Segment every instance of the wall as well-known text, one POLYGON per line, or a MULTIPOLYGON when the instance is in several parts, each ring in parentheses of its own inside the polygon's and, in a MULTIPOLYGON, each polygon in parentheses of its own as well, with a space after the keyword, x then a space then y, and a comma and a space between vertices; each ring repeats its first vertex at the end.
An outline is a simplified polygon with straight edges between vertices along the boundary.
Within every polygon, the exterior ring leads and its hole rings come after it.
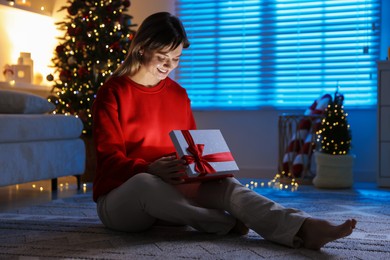
POLYGON ((135 24, 140 25, 145 18, 150 15, 156 12, 160 12, 165 11, 174 13, 174 1, 172 0, 161 0, 157 1, 153 0, 131 0, 131 5, 129 8, 129 12, 133 17, 132 23, 135 24))
MULTIPOLYGON (((53 70, 47 67, 51 64, 52 52, 47 50, 54 50, 54 46, 56 45, 56 37, 58 34, 54 24, 53 18, 49 16, 34 13, 11 7, 4 5, 0 5, 0 35, 2 35, 0 42, 0 70, 3 72, 4 66, 7 64, 16 64, 20 52, 30 52, 34 63, 34 73, 39 73, 44 77, 53 70)), ((4 81, 3 73, 1 73, 0 76, 0 81, 4 81)))
MULTIPOLYGON (((284 111, 270 110, 261 110, 259 111, 219 111, 195 112, 195 116, 198 123, 198 128, 219 128, 224 135, 236 159, 241 170, 240 177, 263 178, 273 178, 277 170, 278 160, 278 117, 284 111)), ((353 139, 353 147, 352 152, 356 155, 356 159, 354 167, 354 175, 355 181, 361 181, 376 182, 376 176, 377 147, 376 142, 376 110, 350 110, 346 109, 349 115, 348 120, 351 126, 353 139)), ((296 111, 298 114, 304 112, 303 111, 296 111)))

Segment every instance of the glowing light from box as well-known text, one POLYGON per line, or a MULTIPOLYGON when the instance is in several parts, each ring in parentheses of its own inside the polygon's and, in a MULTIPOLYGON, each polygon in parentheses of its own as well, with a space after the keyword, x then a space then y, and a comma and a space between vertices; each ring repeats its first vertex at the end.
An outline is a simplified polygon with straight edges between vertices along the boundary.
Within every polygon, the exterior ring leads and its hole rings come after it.
MULTIPOLYGON (((48 74, 53 73, 53 68, 50 67, 54 49, 58 43, 56 37, 60 36, 60 32, 56 29, 55 20, 51 17, 18 9, 6 7, 2 7, 5 9, 1 11, 0 21, 6 35, 2 39, 7 41, 6 44, 7 52, 11 53, 11 57, 4 61, 9 64, 17 64, 17 62, 20 52, 29 52, 34 63, 34 74, 48 75, 48 74)), ((48 83, 44 77, 42 84, 46 85, 48 83)))

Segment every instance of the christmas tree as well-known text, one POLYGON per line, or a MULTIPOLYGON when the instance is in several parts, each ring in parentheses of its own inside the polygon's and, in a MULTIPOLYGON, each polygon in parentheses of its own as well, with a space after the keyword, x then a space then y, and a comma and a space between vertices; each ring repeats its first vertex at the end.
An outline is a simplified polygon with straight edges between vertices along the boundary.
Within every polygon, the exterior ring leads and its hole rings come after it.
POLYGON ((55 68, 55 76, 48 74, 47 79, 54 82, 53 93, 48 99, 56 105, 56 113, 78 116, 84 123, 83 134, 91 134, 92 123, 91 108, 96 96, 97 90, 124 59, 135 31, 130 28, 136 25, 131 24, 132 17, 126 13, 131 2, 127 0, 70 0, 59 11, 67 10, 65 20, 56 24, 60 30, 64 31, 64 35, 59 38, 59 44, 56 48, 52 61, 55 68))
POLYGON ((344 110, 343 105, 344 96, 337 90, 335 94, 332 102, 327 106, 325 117, 321 120, 321 125, 316 133, 317 135, 317 142, 319 147, 319 151, 325 153, 333 155, 344 155, 348 154, 351 148, 351 135, 350 126, 347 120, 347 115, 344 110))

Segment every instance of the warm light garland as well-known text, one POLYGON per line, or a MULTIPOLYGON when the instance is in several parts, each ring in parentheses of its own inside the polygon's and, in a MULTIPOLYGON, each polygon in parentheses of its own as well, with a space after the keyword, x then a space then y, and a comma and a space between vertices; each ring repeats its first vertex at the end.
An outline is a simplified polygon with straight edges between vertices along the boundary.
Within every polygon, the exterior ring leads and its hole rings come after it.
POLYGON ((282 183, 280 180, 280 176, 281 175, 277 174, 273 180, 267 182, 261 182, 255 181, 253 180, 246 184, 244 185, 248 188, 254 190, 254 189, 263 188, 270 188, 280 190, 284 190, 294 192, 298 190, 299 184, 293 178, 290 184, 282 183))

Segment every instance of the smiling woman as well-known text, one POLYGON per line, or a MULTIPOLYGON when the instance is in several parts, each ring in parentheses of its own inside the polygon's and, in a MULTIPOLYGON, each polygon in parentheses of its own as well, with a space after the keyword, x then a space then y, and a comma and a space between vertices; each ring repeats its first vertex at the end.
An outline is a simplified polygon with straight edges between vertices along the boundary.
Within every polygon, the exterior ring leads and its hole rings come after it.
POLYGON ((25 11, 6 6, 0 5, 0 22, 2 26, 0 28, 0 33, 3 37, 0 41, 1 46, 0 51, 0 55, 2 58, 0 61, 0 68, 2 69, 7 64, 15 64, 21 52, 27 52, 31 53, 31 57, 34 61, 34 73, 39 73, 43 75, 50 74, 51 70, 49 66, 51 62, 52 55, 56 42, 56 37, 58 33, 52 17, 25 11))

